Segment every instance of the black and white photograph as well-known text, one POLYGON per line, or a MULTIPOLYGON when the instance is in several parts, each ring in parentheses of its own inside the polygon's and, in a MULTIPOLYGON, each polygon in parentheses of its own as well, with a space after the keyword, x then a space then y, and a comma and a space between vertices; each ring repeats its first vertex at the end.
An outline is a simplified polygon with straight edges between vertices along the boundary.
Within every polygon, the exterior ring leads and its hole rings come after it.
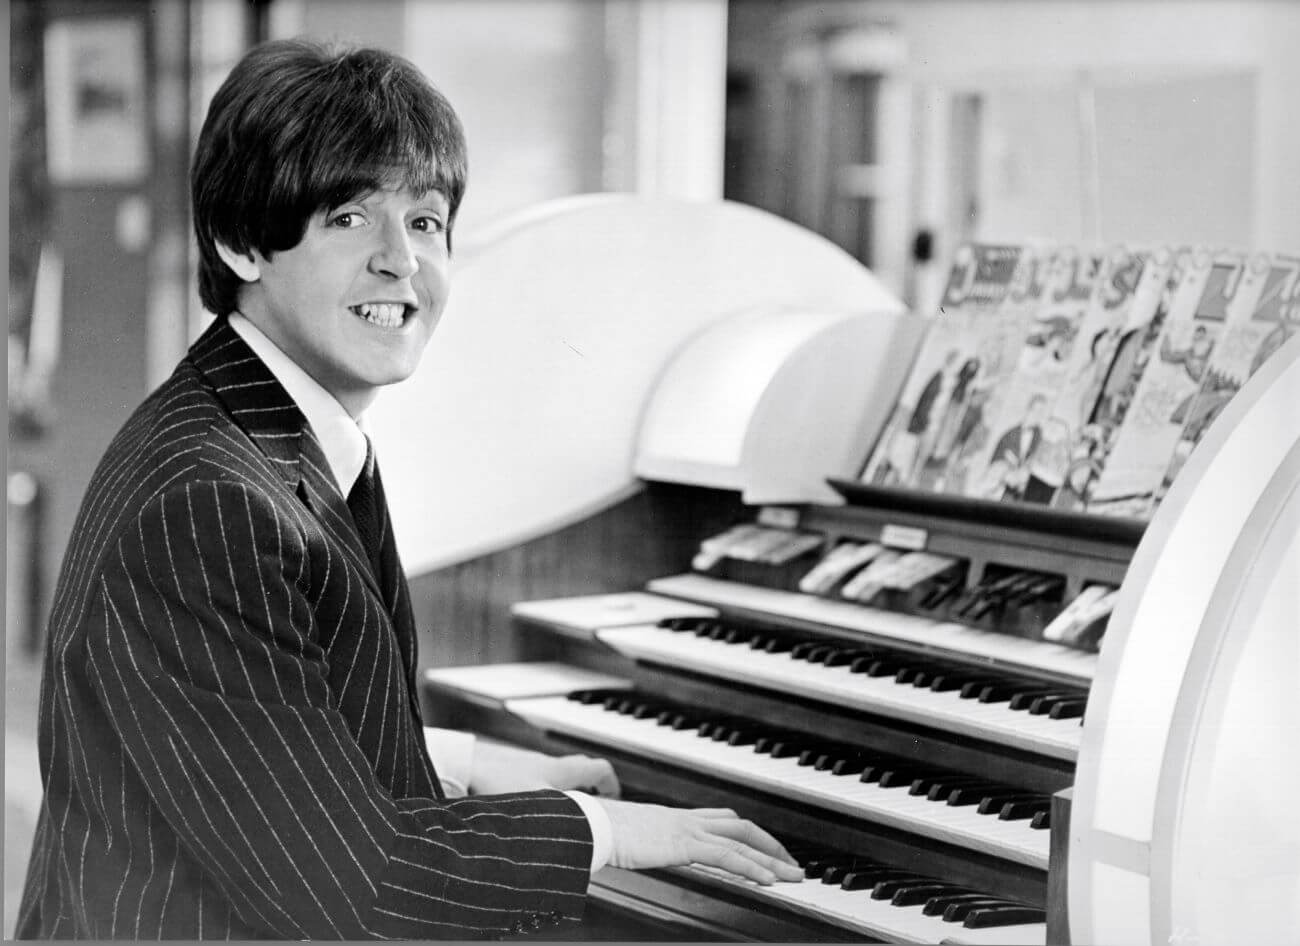
POLYGON ((1300 759, 1292 733, 1300 708, 1300 5, 1290 0, 8 0, 9 64, 3 935, 4 939, 878 943, 947 946, 1300 946, 1300 759))

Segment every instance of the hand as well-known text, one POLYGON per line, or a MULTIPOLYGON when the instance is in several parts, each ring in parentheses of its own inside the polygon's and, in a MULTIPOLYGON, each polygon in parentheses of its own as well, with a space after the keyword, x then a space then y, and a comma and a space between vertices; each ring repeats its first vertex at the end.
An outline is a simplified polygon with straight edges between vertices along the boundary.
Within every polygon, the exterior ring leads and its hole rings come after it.
POLYGON ((606 760, 580 755, 552 756, 479 737, 475 742, 472 770, 468 788, 472 795, 501 794, 542 789, 577 790, 595 795, 617 797, 620 793, 619 782, 610 763, 606 760))
POLYGON ((781 844, 752 822, 740 818, 730 809, 686 809, 602 799, 598 800, 609 814, 613 834, 610 864, 617 867, 639 869, 698 864, 718 868, 763 885, 769 885, 777 881, 798 881, 803 879, 803 871, 781 844))

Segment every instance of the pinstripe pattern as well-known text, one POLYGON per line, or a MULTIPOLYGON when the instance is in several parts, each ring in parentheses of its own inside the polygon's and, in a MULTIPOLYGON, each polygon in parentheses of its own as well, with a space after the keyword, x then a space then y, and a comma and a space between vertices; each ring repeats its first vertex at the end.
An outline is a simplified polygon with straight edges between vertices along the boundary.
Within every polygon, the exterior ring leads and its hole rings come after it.
MULTIPOLYGON (((391 586, 380 590, 315 436, 281 386, 224 321, 218 321, 117 435, 91 481, 66 555, 55 595, 41 696, 40 749, 45 793, 16 934, 20 937, 161 938, 462 938, 511 932, 538 916, 575 918, 581 915, 591 853, 588 824, 572 801, 557 791, 445 801, 424 747, 415 688, 416 636, 405 580, 395 566, 391 586)), ((386 528, 383 555, 397 563, 390 529, 386 528)))

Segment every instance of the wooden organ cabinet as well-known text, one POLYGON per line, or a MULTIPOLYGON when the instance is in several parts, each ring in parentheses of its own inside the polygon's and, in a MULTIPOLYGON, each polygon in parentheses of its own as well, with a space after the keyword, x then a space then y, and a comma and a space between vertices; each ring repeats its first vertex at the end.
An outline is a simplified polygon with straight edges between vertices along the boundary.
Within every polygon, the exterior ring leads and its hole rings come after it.
POLYGON ((565 938, 973 943, 1211 943, 1293 936, 1300 927, 1300 829, 1286 794, 1299 773, 1282 734, 1296 707, 1300 602, 1300 338, 1264 365, 1205 437, 1149 524, 859 485, 854 478, 901 385, 925 322, 906 313, 863 267, 823 239, 749 207, 604 198, 571 200, 532 214, 462 251, 453 303, 421 373, 377 403, 371 422, 422 624, 426 720, 553 752, 584 752, 610 758, 629 798, 734 809, 781 837, 806 867, 806 881, 761 888, 698 867, 634 873, 606 867, 593 878, 588 923, 565 938), (827 554, 874 544, 948 557, 953 567, 907 589, 866 589, 848 598, 827 554), (1063 644, 1042 639, 1057 614, 1089 584, 1118 589, 1109 625, 1063 644))

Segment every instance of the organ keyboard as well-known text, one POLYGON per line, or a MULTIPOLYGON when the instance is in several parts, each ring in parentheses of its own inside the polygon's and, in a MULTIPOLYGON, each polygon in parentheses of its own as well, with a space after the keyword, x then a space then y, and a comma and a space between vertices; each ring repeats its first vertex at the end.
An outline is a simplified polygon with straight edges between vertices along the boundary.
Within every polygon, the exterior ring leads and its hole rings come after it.
MULTIPOLYGON (((1097 654, 1095 648, 1035 640, 1022 612, 1002 608, 978 623, 915 607, 919 594, 878 596, 869 603, 798 591, 798 580, 841 542, 878 540, 898 515, 894 508, 800 508, 788 532, 807 548, 800 557, 771 568, 718 556, 705 557, 706 571, 651 578, 643 591, 521 601, 512 608, 518 632, 544 660, 429 671, 425 688, 441 720, 555 751, 579 751, 610 757, 630 795, 682 804, 726 804, 808 850, 848 837, 854 842, 842 856, 882 862, 912 881, 898 903, 858 896, 833 881, 764 889, 699 870, 656 875, 655 884, 693 883, 697 903, 703 889, 780 910, 843 934, 915 942, 1045 942, 1054 831, 1058 853, 1066 824, 1053 825, 1053 795, 1071 786, 1097 654), (945 894, 1001 906, 974 923, 1002 923, 991 939, 937 912, 945 894), (996 622, 1010 618, 1018 633, 1003 633, 996 622)), ((1017 545, 979 543, 963 534, 970 503, 934 498, 908 522, 923 520, 929 543, 957 554, 969 599, 985 578, 1058 569, 1051 583, 1076 592, 1099 577, 1113 581, 1131 545, 1123 534, 1070 557, 1042 550, 1043 537, 1063 521, 1025 514, 1016 531, 1039 539, 1017 545)), ((1040 621, 1066 607, 1065 594, 1049 608, 1033 605, 1040 621)), ((749 939, 762 933, 735 927, 727 936, 749 939)), ((636 878, 621 877, 621 888, 636 887, 636 878)))

